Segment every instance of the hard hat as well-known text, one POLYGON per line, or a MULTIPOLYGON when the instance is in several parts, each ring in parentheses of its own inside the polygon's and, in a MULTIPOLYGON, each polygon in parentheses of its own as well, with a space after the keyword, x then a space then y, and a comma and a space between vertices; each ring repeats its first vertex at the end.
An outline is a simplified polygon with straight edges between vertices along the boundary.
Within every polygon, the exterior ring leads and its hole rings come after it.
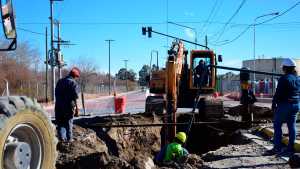
POLYGON ((293 59, 289 58, 285 58, 282 63, 281 67, 285 66, 288 67, 296 67, 296 63, 293 59))
POLYGON ((186 139, 186 134, 183 132, 179 132, 176 134, 176 138, 182 142, 183 143, 185 143, 186 139))
POLYGON ((73 67, 70 72, 70 75, 74 77, 80 77, 80 72, 79 68, 75 67, 73 67))

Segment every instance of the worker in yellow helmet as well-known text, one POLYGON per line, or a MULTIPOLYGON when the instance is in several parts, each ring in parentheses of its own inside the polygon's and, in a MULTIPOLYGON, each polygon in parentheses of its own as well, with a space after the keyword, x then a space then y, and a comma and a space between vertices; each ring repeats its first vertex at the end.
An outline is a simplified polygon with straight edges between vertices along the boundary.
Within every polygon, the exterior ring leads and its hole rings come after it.
POLYGON ((178 132, 175 137, 172 143, 169 144, 163 147, 162 149, 156 157, 156 162, 160 163, 162 162, 166 162, 177 161, 181 159, 183 157, 187 155, 188 155, 188 151, 184 148, 183 149, 183 144, 186 142, 187 138, 186 134, 183 132, 178 132))

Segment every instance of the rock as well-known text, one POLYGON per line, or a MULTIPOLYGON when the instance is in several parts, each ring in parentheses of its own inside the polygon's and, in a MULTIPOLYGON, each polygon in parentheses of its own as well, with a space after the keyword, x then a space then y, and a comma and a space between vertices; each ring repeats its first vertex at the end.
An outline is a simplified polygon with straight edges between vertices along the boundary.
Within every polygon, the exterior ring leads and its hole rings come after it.
POLYGON ((293 168, 300 168, 300 153, 295 153, 294 155, 290 157, 288 162, 292 169, 293 168))
POLYGON ((132 164, 135 169, 151 169, 155 168, 155 165, 153 161, 150 157, 146 157, 146 156, 139 155, 139 156, 134 157, 134 159, 129 163, 132 164))
POLYGON ((104 168, 109 169, 133 169, 133 167, 131 167, 131 165, 126 161, 120 158, 115 157, 114 156, 104 168))

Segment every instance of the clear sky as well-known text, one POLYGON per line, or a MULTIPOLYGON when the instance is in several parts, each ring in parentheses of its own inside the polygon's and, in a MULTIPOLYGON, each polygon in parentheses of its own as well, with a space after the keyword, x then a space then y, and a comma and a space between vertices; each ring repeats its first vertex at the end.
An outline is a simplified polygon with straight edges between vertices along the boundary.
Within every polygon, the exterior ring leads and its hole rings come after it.
MULTIPOLYGON (((83 57, 90 59, 95 63, 100 71, 108 72, 108 45, 105 39, 115 39, 111 46, 111 64, 112 74, 116 73, 124 64, 123 59, 129 59, 128 67, 136 71, 140 70, 143 64, 149 64, 151 50, 159 50, 159 66, 164 65, 166 54, 166 48, 173 40, 153 34, 152 38, 143 37, 141 31, 142 26, 151 26, 154 30, 176 36, 193 41, 195 37, 194 31, 171 24, 167 24, 167 20, 194 28, 197 32, 198 43, 204 43, 204 36, 208 35, 208 45, 218 54, 222 54, 224 61, 221 65, 240 67, 242 60, 253 58, 253 28, 251 27, 245 34, 235 41, 222 46, 215 46, 231 41, 249 25, 253 24, 255 17, 274 12, 282 12, 296 4, 299 0, 183 0, 153 0, 149 1, 135 0, 66 0, 54 3, 54 17, 62 22, 61 31, 63 40, 68 40, 77 45, 62 49, 66 62, 70 63, 74 58, 83 57), (239 7, 239 11, 235 14, 239 7)), ((300 58, 300 4, 285 14, 265 24, 256 26, 256 57, 264 55, 265 59, 278 56, 300 58)), ((37 33, 44 33, 47 26, 50 30, 49 19, 50 11, 49 0, 33 0, 29 1, 19 0, 13 0, 16 12, 19 41, 27 41, 39 50, 44 59, 45 47, 45 37, 37 33), (32 31, 36 33, 28 32, 23 29, 32 31)), ((270 16, 257 19, 257 23, 270 18, 270 16)), ((194 49, 194 45, 185 44, 188 50, 194 49)))

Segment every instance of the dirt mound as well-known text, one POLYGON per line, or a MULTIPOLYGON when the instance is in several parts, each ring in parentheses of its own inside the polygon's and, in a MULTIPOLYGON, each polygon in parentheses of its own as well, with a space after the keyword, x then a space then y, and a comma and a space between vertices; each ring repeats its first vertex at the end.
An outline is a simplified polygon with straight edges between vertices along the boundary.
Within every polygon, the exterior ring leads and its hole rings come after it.
POLYGON ((59 152, 58 159, 56 165, 57 169, 71 169, 88 168, 93 169, 94 166, 102 166, 106 165, 107 161, 109 160, 107 147, 103 141, 98 138, 93 130, 89 129, 82 128, 75 125, 73 130, 74 134, 74 141, 69 143, 59 142, 57 148, 59 152))
MULTIPOLYGON (((263 107, 254 105, 252 107, 254 114, 255 117, 258 118, 271 118, 273 117, 273 113, 271 109, 267 107, 263 107)), ((242 105, 240 105, 233 107, 229 108, 228 113, 229 114, 235 116, 241 115, 240 114, 242 111, 243 113, 242 105)))
MULTIPOLYGON (((145 127, 133 128, 127 127, 129 128, 112 128, 108 133, 108 134, 112 139, 116 141, 116 143, 118 150, 119 157, 126 160, 126 161, 130 161, 134 159, 134 157, 139 155, 142 151, 144 157, 145 156, 152 158, 154 157, 154 153, 159 151, 160 149, 160 133, 161 127, 145 127)), ((158 118, 152 117, 153 118, 138 116, 134 116, 136 117, 130 117, 128 121, 127 120, 127 124, 159 123, 161 122, 158 118)), ((117 122, 112 123, 117 125, 117 122)))
MULTIPOLYGON (((98 169, 102 168, 115 169, 153 169, 166 168, 166 166, 162 167, 156 166, 153 160, 155 155, 159 152, 161 144, 160 135, 161 127, 109 127, 110 125, 139 124, 162 123, 161 117, 145 115, 138 114, 140 115, 130 115, 114 117, 104 117, 86 120, 81 120, 78 124, 82 126, 74 125, 73 131, 74 133, 74 141, 70 143, 59 143, 57 148, 59 152, 59 156, 56 165, 58 169, 98 169), (96 123, 105 125, 105 127, 93 126, 88 124, 94 124, 96 123), (90 129, 86 129, 88 125, 90 129)), ((203 162, 198 155, 190 155, 179 163, 169 164, 167 168, 189 168, 193 169, 202 167, 203 162)))

